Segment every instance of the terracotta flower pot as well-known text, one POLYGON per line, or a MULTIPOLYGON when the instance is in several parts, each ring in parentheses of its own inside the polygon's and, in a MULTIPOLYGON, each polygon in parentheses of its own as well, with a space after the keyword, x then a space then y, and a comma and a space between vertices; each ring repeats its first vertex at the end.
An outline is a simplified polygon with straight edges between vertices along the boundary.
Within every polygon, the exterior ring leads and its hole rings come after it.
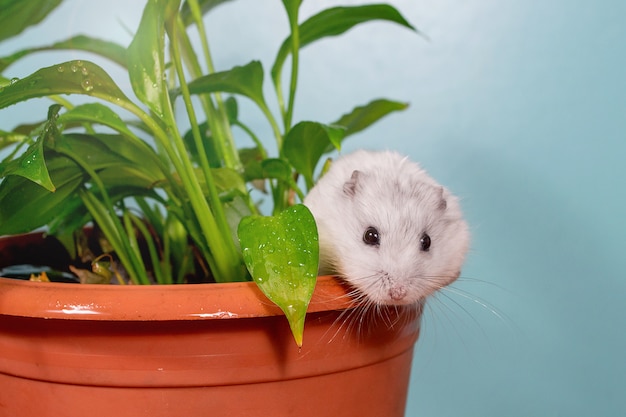
MULTIPOLYGON (((278 308, 269 302, 253 283, 207 284, 168 286, 106 286, 32 282, 0 278, 0 416, 73 416, 185 416, 298 416, 403 416, 414 344, 419 335, 419 316, 410 310, 388 309, 383 318, 365 326, 347 322, 345 289, 330 277, 320 277, 307 315, 303 349, 298 349, 293 340, 286 320, 278 308)), ((0 238, 0 254, 22 243, 0 238)))

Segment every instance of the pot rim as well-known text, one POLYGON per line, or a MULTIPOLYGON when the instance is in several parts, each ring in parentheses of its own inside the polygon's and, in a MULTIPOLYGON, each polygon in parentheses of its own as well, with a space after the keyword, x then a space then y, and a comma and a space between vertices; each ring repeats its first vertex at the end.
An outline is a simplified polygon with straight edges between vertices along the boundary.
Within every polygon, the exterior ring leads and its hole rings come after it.
MULTIPOLYGON (((48 283, 33 282, 0 277, 0 315, 5 315, 51 319, 68 319, 114 321, 163 321, 246 318, 283 315, 283 311, 264 295, 254 282, 157 285, 111 285, 48 283)), ((349 289, 333 276, 318 277, 314 293, 307 312, 314 312, 346 309, 354 306, 354 300, 348 295, 349 289)))

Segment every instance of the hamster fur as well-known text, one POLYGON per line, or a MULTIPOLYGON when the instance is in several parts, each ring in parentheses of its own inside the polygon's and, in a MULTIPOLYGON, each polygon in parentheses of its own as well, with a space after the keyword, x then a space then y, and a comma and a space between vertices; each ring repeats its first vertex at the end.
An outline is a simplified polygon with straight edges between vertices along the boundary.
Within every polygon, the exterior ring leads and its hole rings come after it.
POLYGON ((460 270, 469 246, 469 232, 456 197, 440 185, 415 163, 395 152, 363 150, 338 158, 306 196, 304 203, 311 211, 317 223, 320 246, 320 274, 335 274, 356 290, 357 297, 379 305, 406 305, 423 302, 426 297, 454 281, 460 274, 460 270))

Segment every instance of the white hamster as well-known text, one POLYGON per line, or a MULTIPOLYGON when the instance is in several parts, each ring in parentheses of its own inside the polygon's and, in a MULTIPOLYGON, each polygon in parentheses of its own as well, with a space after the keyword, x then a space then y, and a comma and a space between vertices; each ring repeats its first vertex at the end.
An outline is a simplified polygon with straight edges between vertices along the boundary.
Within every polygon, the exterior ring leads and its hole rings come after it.
POLYGON ((395 152, 361 150, 338 158, 307 195, 303 203, 310 209, 317 223, 320 246, 320 274, 336 274, 356 290, 357 297, 378 305, 405 305, 423 302, 426 297, 454 281, 460 274, 460 270, 469 246, 469 232, 457 199, 415 163, 395 152))

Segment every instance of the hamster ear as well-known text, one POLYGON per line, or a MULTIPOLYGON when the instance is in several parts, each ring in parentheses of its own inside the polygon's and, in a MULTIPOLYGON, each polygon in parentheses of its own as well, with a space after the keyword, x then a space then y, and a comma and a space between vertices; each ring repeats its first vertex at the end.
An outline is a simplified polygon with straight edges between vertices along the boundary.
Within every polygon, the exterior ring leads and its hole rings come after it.
POLYGON ((359 184, 359 179, 362 175, 362 171, 354 170, 352 173, 351 177, 348 181, 344 183, 343 190, 346 195, 350 197, 354 197, 357 191, 359 184))

